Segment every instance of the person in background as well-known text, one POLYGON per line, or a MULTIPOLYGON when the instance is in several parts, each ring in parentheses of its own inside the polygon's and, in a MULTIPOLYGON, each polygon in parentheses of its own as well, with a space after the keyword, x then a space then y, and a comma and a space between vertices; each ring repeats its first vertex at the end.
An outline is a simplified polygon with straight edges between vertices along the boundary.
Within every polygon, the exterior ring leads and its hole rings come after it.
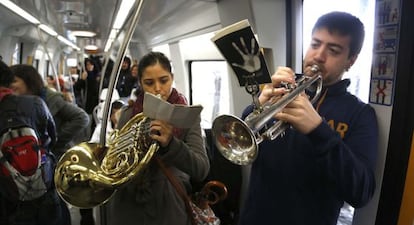
POLYGON ((70 85, 67 81, 66 83, 63 75, 59 75, 58 78, 58 82, 56 82, 56 80, 54 76, 50 75, 49 74, 46 78, 47 87, 54 91, 59 92, 61 92, 65 100, 72 103, 74 100, 72 93, 72 90, 70 85))
POLYGON ((132 86, 134 88, 139 87, 140 85, 138 81, 138 64, 135 64, 131 66, 131 74, 133 83, 132 86))
MULTIPOLYGON (((113 128, 117 128, 121 112, 122 107, 126 106, 125 105, 125 103, 120 100, 117 100, 112 103, 112 104, 110 116, 111 127, 113 128)), ((119 128, 121 128, 120 126, 119 128)))
POLYGON ((80 76, 80 72, 78 68, 75 66, 69 68, 69 75, 71 79, 71 88, 74 96, 74 100, 76 104, 77 105, 82 108, 83 108, 84 104, 82 102, 83 97, 82 94, 82 90, 80 89, 75 89, 74 87, 78 80, 80 76))
POLYGON ((82 98, 82 107, 86 112, 89 116, 90 120, 90 123, 87 128, 86 134, 84 134, 85 140, 89 140, 96 125, 92 117, 93 112, 94 108, 98 105, 99 101, 99 95, 100 73, 98 67, 93 59, 87 58, 85 61, 85 69, 87 70, 82 72, 80 77, 74 85, 74 91, 79 93, 80 91, 82 98))
POLYGON ((119 73, 117 84, 116 83, 116 88, 121 98, 124 102, 127 102, 130 96, 132 88, 133 88, 134 84, 133 79, 134 81, 134 79, 131 74, 131 60, 129 57, 125 56, 122 63, 120 72, 119 73))
POLYGON ((108 88, 110 81, 111 74, 113 70, 114 66, 114 61, 112 59, 108 58, 108 62, 104 61, 104 66, 106 63, 106 67, 104 72, 103 70, 102 87, 101 92, 104 88, 108 88))
MULTIPOLYGON (((331 12, 320 17, 313 28, 311 43, 305 55, 303 65, 304 73, 310 76, 321 74, 323 81, 322 93, 313 106, 305 92, 297 96, 279 113, 275 114, 275 119, 288 123, 293 127, 286 130, 284 135, 272 140, 263 141, 259 146, 258 158, 252 164, 248 190, 239 221, 239 225, 265 224, 276 220, 278 224, 301 225, 317 224, 336 225, 341 208, 345 202, 356 208, 366 205, 372 197, 376 186, 374 173, 376 164, 378 140, 378 131, 376 115, 374 109, 347 91, 351 80, 341 79, 343 75, 356 61, 364 41, 364 27, 359 19, 350 14, 342 12, 331 12), (316 73, 310 70, 314 64, 320 68, 316 73)), ((259 96, 261 105, 267 102, 273 97, 285 94, 286 89, 280 86, 281 82, 295 83, 295 73, 291 68, 279 66, 271 78, 273 83, 265 85, 259 96)), ((248 106, 243 113, 243 119, 253 111, 253 106, 248 106)))
MULTIPOLYGON (((117 191, 107 204, 107 225, 137 225, 141 224, 150 225, 165 225, 169 224, 182 225, 190 225, 191 223, 182 199, 168 179, 153 159, 146 169, 139 174, 136 178, 117 191)), ((170 167, 173 174, 186 187, 190 187, 190 178, 201 181, 207 176, 209 169, 209 161, 204 144, 200 124, 201 116, 189 129, 179 129, 164 121, 158 120, 152 120, 150 126, 151 138, 159 143, 160 148, 154 157, 157 157, 170 167)), ((159 52, 150 52, 140 60, 138 73, 139 81, 143 90, 132 106, 122 108, 117 127, 122 127, 134 116, 143 111, 143 102, 144 92, 160 95, 162 99, 172 104, 187 104, 185 97, 172 87, 173 81, 173 76, 169 59, 163 54, 159 52)))
POLYGON ((81 108, 64 100, 63 96, 60 92, 56 92, 45 86, 42 77, 33 66, 29 65, 20 64, 11 66, 10 68, 15 78, 10 87, 16 95, 35 95, 41 97, 46 103, 54 119, 57 129, 57 135, 58 139, 57 142, 53 148, 53 152, 58 159, 64 154, 66 150, 77 144, 73 141, 80 132, 86 128, 89 122, 89 118, 85 111, 81 108))
MULTIPOLYGON (((106 136, 107 140, 109 138, 109 134, 114 130, 118 122, 119 118, 120 111, 123 106, 125 106, 125 103, 120 100, 116 100, 111 103, 111 109, 109 121, 107 125, 106 134, 107 132, 106 136)), ((102 122, 98 123, 89 142, 94 143, 100 143, 100 135, 102 122)))
POLYGON ((138 81, 138 64, 133 64, 131 68, 131 73, 132 79, 131 77, 131 82, 133 85, 131 91, 130 96, 128 100, 128 104, 134 104, 132 103, 136 100, 136 96, 139 94, 140 90, 140 85, 138 81))
POLYGON ((53 75, 48 75, 46 78, 47 87, 54 91, 58 91, 55 79, 53 75))
POLYGON ((74 89, 79 92, 83 92, 82 96, 83 98, 82 101, 84 110, 90 115, 91 115, 94 108, 99 102, 99 92, 100 72, 94 60, 87 58, 85 60, 85 71, 83 71, 77 81, 74 85, 74 89))
MULTIPOLYGON (((47 104, 56 124, 58 140, 52 150, 58 160, 69 148, 70 148, 76 144, 81 140, 78 136, 83 134, 82 131, 86 129, 89 123, 89 117, 85 111, 76 105, 66 101, 61 93, 52 90, 44 85, 43 79, 32 65, 12 65, 10 68, 15 77, 15 79, 11 85, 12 90, 19 95, 35 95, 41 97, 47 104)), ((70 214, 66 204, 62 201, 61 203, 65 217, 65 224, 70 224, 70 214)))
MULTIPOLYGON (((24 225, 28 224, 33 225, 63 225, 62 220, 62 210, 60 206, 60 199, 52 182, 50 182, 47 192, 40 197, 29 201, 20 201, 5 193, 3 188, 7 188, 7 185, 3 183, 4 179, 0 179, 2 181, 0 184, 0 225, 24 225)), ((52 116, 43 100, 37 96, 22 96, 14 95, 10 85, 15 80, 11 70, 4 62, 0 61, 0 102, 4 104, 7 102, 12 102, 11 104, 15 105, 15 111, 21 116, 26 116, 25 120, 30 122, 30 124, 37 133, 43 148, 47 151, 56 143, 56 128, 52 116), (28 105, 34 105, 28 110, 28 105)), ((0 112, 5 108, 0 107, 0 112)), ((48 172, 52 174, 53 170, 48 172)))
POLYGON ((75 96, 74 92, 73 87, 74 82, 71 75, 63 75, 63 74, 58 77, 61 78, 62 82, 62 94, 64 95, 64 99, 69 102, 73 104, 76 104, 75 96))

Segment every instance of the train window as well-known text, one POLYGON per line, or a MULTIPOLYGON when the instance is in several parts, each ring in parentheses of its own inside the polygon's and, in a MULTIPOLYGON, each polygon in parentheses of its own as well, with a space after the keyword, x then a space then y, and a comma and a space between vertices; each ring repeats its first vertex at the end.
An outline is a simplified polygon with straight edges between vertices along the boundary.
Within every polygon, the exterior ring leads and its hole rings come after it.
POLYGON ((66 61, 67 68, 68 67, 76 67, 77 65, 77 59, 75 58, 68 58, 66 61))
POLYGON ((45 74, 44 72, 46 78, 48 75, 51 75, 49 71, 50 71, 50 67, 51 65, 49 60, 46 60, 45 74))
MULTIPOLYGON (((368 102, 369 96, 370 77, 372 56, 375 13, 375 1, 367 0, 350 0, 346 1, 338 0, 303 0, 303 42, 304 40, 303 50, 305 53, 311 39, 310 35, 313 26, 319 16, 330 11, 346 11, 360 18, 365 27, 365 38, 363 48, 362 48, 357 60, 350 70, 344 74, 344 78, 351 78, 351 84, 349 88, 349 91, 357 96, 364 102, 368 102)), ((351 225, 352 223, 354 212, 354 208, 345 203, 341 210, 337 225, 351 225)))
POLYGON ((39 59, 35 59, 33 62, 33 65, 36 69, 37 71, 39 68, 39 59))
POLYGON ((229 83, 227 63, 223 60, 207 60, 203 61, 189 61, 190 75, 190 104, 203 104, 203 109, 201 113, 201 124, 202 128, 207 129, 211 128, 213 119, 220 114, 229 113, 230 109, 230 94, 228 88, 229 83))
POLYGON ((364 23, 365 29, 365 38, 363 47, 356 62, 347 73, 344 74, 344 77, 350 78, 352 82, 349 88, 349 91, 359 97, 363 102, 368 102, 369 97, 370 75, 371 71, 374 27, 375 15, 375 1, 367 0, 350 0, 346 1, 338 0, 303 0, 303 35, 304 33, 303 42, 304 40, 303 51, 305 52, 310 42, 310 34, 313 26, 319 16, 330 11, 346 11, 360 18, 360 20, 364 23))
POLYGON ((12 65, 19 64, 21 64, 20 60, 21 56, 21 45, 18 43, 16 43, 15 48, 13 54, 12 61, 12 65))
POLYGON ((39 48, 35 50, 35 55, 34 57, 36 65, 35 63, 34 65, 38 72, 39 71, 44 71, 40 68, 43 68, 42 61, 44 64, 44 60, 43 62, 42 60, 44 56, 43 57, 43 52, 44 51, 40 50, 40 46, 39 48))

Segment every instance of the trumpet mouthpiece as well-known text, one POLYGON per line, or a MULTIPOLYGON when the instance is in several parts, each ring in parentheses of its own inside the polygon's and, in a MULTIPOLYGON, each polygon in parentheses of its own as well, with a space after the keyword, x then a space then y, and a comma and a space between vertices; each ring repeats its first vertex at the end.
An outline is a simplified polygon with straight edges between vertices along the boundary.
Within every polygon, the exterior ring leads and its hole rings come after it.
POLYGON ((311 66, 311 71, 314 73, 318 72, 320 69, 318 65, 315 64, 311 66))

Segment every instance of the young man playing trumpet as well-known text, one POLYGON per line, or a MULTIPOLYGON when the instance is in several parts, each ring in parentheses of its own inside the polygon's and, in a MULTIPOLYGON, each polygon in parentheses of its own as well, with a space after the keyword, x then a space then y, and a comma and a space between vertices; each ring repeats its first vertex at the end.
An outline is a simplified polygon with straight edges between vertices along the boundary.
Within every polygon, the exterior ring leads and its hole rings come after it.
MULTIPOLYGON (((281 137, 260 143, 258 156, 252 165, 248 193, 240 217, 240 225, 263 224, 304 225, 335 225, 344 202, 356 208, 366 205, 373 196, 375 188, 375 169, 377 153, 377 124, 375 112, 371 106, 364 103, 347 91, 350 80, 341 78, 356 60, 363 44, 364 34, 364 27, 358 18, 344 12, 331 12, 319 18, 312 31, 312 40, 304 60, 304 73, 311 76, 316 74, 310 70, 313 65, 317 65, 323 80, 323 88, 319 98, 313 105, 306 94, 301 94, 294 98, 275 118, 291 125, 281 137)), ((287 90, 280 86, 281 82, 295 83, 294 71, 290 68, 280 66, 272 76, 272 83, 265 86, 259 96, 259 102, 263 104, 275 96, 283 95, 287 90)), ((253 111, 253 106, 248 106, 243 113, 243 118, 253 111)))

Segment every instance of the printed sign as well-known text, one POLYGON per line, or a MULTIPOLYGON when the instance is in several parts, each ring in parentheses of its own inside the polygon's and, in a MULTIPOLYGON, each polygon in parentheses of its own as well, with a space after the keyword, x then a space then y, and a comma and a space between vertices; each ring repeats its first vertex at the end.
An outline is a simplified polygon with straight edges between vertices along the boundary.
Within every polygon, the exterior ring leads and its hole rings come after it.
POLYGON ((392 103, 393 84, 393 80, 388 80, 372 79, 371 81, 370 102, 373 103, 385 105, 391 105, 392 103))

